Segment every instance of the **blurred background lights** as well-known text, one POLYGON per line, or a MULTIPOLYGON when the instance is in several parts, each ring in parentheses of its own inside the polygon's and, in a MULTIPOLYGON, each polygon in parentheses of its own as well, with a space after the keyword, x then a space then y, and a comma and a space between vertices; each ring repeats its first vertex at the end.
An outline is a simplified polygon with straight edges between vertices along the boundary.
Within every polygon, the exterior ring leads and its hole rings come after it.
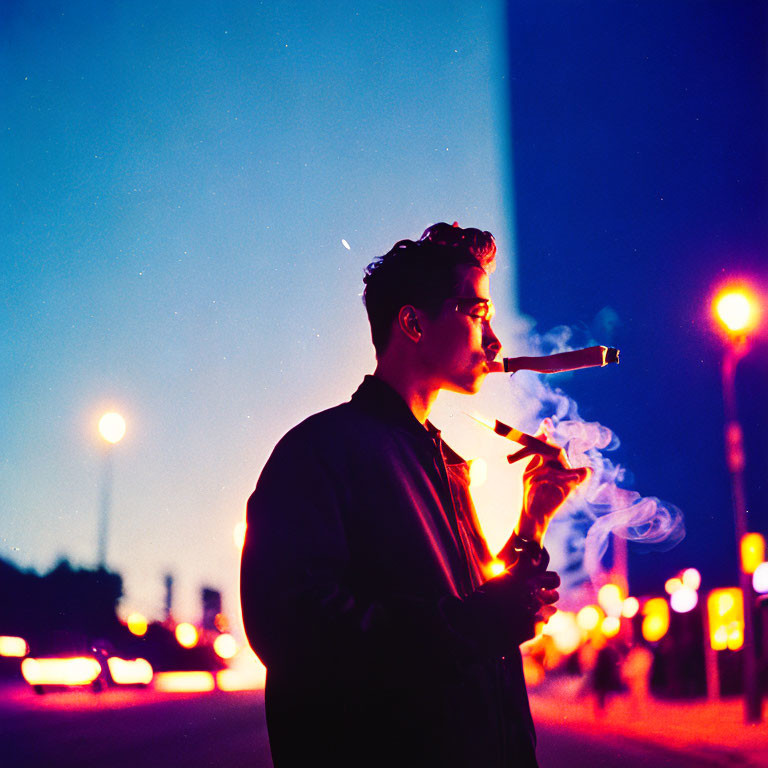
POLYGON ((707 615, 709 627, 711 647, 715 650, 737 650, 743 645, 743 635, 744 619, 742 591, 738 588, 722 588, 711 591, 707 599, 707 615))
POLYGON ((598 625, 602 617, 600 611, 597 606, 591 605, 587 605, 580 610, 577 615, 577 625, 583 630, 589 632, 595 629, 598 625))
POLYGON ((87 685, 93 682, 101 672, 101 667, 98 661, 91 657, 53 658, 44 658, 38 659, 27 657, 22 662, 21 667, 22 675, 30 685, 57 685, 72 686, 87 685))
POLYGON ((127 617, 126 623, 128 628, 131 633, 137 636, 142 636, 146 634, 148 628, 148 624, 146 618, 142 614, 134 612, 127 617))
POLYGON ((602 586, 598 593, 598 602, 600 606, 605 612, 607 616, 617 617, 621 615, 623 600, 622 592, 617 584, 609 583, 602 586))
POLYGON ((501 560, 496 559, 489 564, 488 568, 492 576, 497 576, 504 572, 505 568, 505 563, 501 560))
POLYGON ((670 601, 672 609, 678 613, 686 613, 694 609, 698 602, 698 595, 697 591, 685 586, 681 586, 681 588, 675 591, 671 596, 670 601))
POLYGON ((601 623, 601 630, 606 637, 613 637, 619 633, 621 625, 620 620, 617 616, 608 615, 601 623))
POLYGON ((180 671, 178 672, 163 672, 155 674, 153 684, 155 689, 164 692, 203 692, 215 690, 215 681, 213 676, 210 672, 204 671, 180 671))
POLYGON ((192 624, 186 623, 181 623, 176 626, 175 633, 175 637, 180 645, 186 648, 192 648, 198 643, 198 631, 192 624))
POLYGON ((683 585, 693 590, 698 590, 701 585, 701 576, 698 570, 694 568, 688 568, 682 573, 681 580, 683 585))
POLYGON ((111 677, 116 684, 129 685, 147 685, 152 681, 153 675, 153 670, 148 661, 142 658, 128 660, 117 657, 109 657, 107 662, 111 677))
POLYGON ((98 428, 101 435, 107 442, 114 444, 118 442, 124 437, 126 429, 126 422, 120 414, 114 412, 110 412, 103 415, 99 422, 98 428))
POLYGON ((752 579, 753 589, 759 594, 764 594, 768 593, 768 562, 762 562, 754 571, 752 579))
POLYGON ((237 652, 237 644, 233 636, 227 633, 223 633, 216 637, 213 645, 215 653, 222 659, 231 659, 237 652))
POLYGON ((27 643, 23 638, 15 636, 0 636, 0 656, 9 657, 24 657, 28 652, 28 647, 27 643))
POLYGON ((558 611, 549 619, 542 633, 551 636, 555 646, 560 653, 567 655, 576 651, 581 643, 581 632, 577 623, 576 617, 572 612, 558 611))
POLYGON ((634 597, 629 597, 622 603, 622 611, 621 615, 626 618, 633 618, 637 613, 640 607, 638 599, 634 597))
POLYGON ((683 587, 683 583, 681 579, 676 577, 666 580, 664 587, 667 594, 672 595, 678 590, 683 587))
POLYGON ((751 575, 765 558, 765 544, 764 537, 759 533, 746 533, 742 538, 740 543, 741 565, 743 572, 751 575))
POLYGON ((645 604, 642 610, 643 614, 642 631, 643 638, 648 642, 656 642, 665 636, 669 628, 669 607, 665 598, 651 598, 645 604))

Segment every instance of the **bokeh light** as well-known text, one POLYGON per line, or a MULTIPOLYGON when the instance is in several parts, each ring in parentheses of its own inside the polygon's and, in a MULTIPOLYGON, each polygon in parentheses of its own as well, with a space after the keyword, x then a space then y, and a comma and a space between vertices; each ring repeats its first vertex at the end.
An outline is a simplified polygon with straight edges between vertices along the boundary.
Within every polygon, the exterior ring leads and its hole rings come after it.
POLYGON ((601 623, 601 630, 606 637, 612 637, 618 634, 621 626, 620 619, 617 617, 608 615, 601 623))
POLYGON ((698 602, 698 595, 697 591, 686 586, 682 586, 671 595, 670 602, 672 609, 678 613, 686 613, 694 609, 698 602))
POLYGON ((602 617, 601 611, 597 606, 591 605, 587 605, 580 610, 577 615, 577 622, 579 627, 583 630, 589 632, 595 629, 598 625, 602 617))
POLYGON ((505 563, 501 560, 495 559, 487 566, 491 576, 497 576, 503 573, 505 569, 505 563))
POLYGON ((9 657, 24 657, 28 652, 28 646, 26 640, 21 637, 15 636, 0 636, 0 656, 9 657))
POLYGON ((175 633, 175 637, 180 645, 186 648, 191 648, 197 645, 199 637, 197 629, 192 624, 186 623, 181 623, 176 626, 175 633))
POLYGON ((222 659, 230 659, 238 652, 237 644, 233 636, 227 633, 223 633, 216 637, 213 645, 215 653, 222 659))
POLYGON ((120 414, 114 412, 110 412, 103 415, 99 421, 98 428, 101 435, 107 442, 114 444, 118 442, 124 437, 126 430, 126 422, 120 414))
POLYGON ((744 535, 741 540, 740 544, 741 566, 744 572, 751 575, 765 558, 765 541, 763 536, 759 533, 752 532, 744 535))
POLYGON ((607 583, 601 587, 598 593, 598 602, 600 606, 605 612, 607 616, 619 617, 621 614, 623 599, 622 591, 618 585, 611 583, 607 583))
POLYGON ((753 574, 752 581, 753 589, 759 594, 764 594, 768 593, 768 562, 764 562, 758 565, 753 574))
POLYGON ((683 583, 681 579, 677 577, 669 578, 665 583, 664 588, 667 594, 671 595, 683 587, 683 583))
POLYGON ((684 586, 697 591, 701 585, 701 574, 696 568, 688 568, 682 573, 681 580, 684 586))
POLYGON ((131 633, 137 636, 142 636, 146 634, 148 627, 147 619, 141 614, 133 611, 126 619, 127 627, 131 633))
POLYGON ((640 607, 638 599, 634 597, 629 597, 623 602, 622 609, 622 616, 626 618, 633 618, 637 613, 640 607))
POLYGON ((652 598, 647 601, 643 607, 643 613, 644 617, 642 625, 642 635, 647 642, 656 642, 666 635, 669 628, 670 618, 668 602, 663 598, 652 598))

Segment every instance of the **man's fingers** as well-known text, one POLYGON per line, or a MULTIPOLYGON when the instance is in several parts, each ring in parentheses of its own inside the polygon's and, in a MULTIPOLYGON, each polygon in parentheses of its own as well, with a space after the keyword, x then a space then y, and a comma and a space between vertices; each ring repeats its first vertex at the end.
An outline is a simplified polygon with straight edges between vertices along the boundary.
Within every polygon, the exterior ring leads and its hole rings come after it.
POLYGON ((537 592, 536 597, 543 605, 549 605, 556 602, 559 598, 559 594, 557 590, 542 589, 537 592))
POLYGON ((538 586, 548 589, 555 589, 560 586, 561 580, 558 574, 553 571, 547 571, 535 577, 538 586))

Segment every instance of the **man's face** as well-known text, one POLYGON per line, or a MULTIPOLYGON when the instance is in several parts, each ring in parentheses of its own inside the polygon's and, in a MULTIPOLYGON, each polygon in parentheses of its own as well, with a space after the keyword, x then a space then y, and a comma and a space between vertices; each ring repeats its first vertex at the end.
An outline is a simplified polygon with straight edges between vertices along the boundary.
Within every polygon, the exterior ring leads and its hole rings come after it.
POLYGON ((488 372, 487 363, 495 359, 502 346, 491 328, 490 321, 491 311, 488 275, 481 267, 459 267, 459 285, 456 296, 444 301, 437 316, 432 318, 421 312, 420 321, 423 335, 422 342, 422 352, 427 374, 434 385, 442 389, 463 393, 474 393, 478 391, 488 372))

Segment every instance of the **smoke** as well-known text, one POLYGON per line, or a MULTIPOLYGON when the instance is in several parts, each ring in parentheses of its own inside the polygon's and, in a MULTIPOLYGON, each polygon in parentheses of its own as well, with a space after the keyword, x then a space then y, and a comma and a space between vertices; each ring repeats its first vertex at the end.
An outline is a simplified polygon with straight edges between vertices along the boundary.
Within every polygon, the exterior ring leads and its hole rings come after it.
MULTIPOLYGON (((584 567, 592 579, 602 571, 601 561, 606 551, 611 533, 653 549, 664 551, 673 547, 683 539, 685 534, 683 515, 679 508, 670 503, 620 486, 626 479, 626 469, 603 455, 620 447, 619 439, 609 428, 596 422, 587 422, 579 416, 577 403, 558 387, 552 386, 547 376, 527 371, 520 371, 510 378, 514 400, 540 403, 538 412, 529 414, 529 422, 524 428, 533 431, 542 431, 565 450, 573 467, 590 467, 593 471, 589 480, 572 495, 558 517, 568 515, 575 520, 587 517, 591 522, 586 537, 584 552, 584 567)), ((528 339, 532 354, 551 354, 594 344, 591 340, 571 346, 576 333, 568 327, 558 327, 542 336, 532 334, 528 339)))

